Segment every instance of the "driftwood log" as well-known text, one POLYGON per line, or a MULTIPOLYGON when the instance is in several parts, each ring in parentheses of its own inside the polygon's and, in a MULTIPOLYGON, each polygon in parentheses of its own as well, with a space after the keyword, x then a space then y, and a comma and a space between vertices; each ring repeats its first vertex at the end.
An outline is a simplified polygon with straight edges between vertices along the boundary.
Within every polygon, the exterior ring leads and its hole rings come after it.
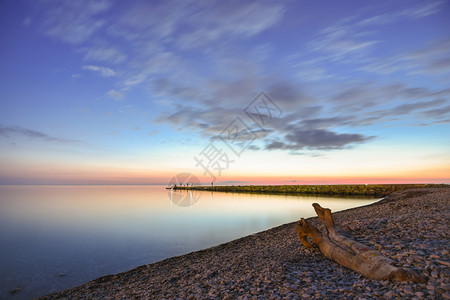
POLYGON ((313 206, 320 220, 325 226, 328 234, 323 234, 315 227, 302 218, 296 225, 296 229, 299 239, 306 248, 318 247, 324 256, 338 263, 343 266, 355 271, 370 279, 400 281, 410 281, 418 283, 422 283, 426 280, 411 269, 396 267, 394 261, 375 250, 365 245, 346 237, 342 232, 335 224, 330 209, 323 208, 318 204, 314 202, 313 206))

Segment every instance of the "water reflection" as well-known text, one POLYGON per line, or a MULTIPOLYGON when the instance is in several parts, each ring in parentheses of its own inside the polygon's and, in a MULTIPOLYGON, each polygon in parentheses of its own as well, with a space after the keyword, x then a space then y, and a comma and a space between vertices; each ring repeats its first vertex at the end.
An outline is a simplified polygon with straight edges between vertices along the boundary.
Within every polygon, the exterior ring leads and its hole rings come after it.
POLYGON ((198 201, 201 196, 201 191, 195 190, 184 190, 169 188, 167 188, 169 197, 170 198, 171 208, 175 205, 181 207, 189 207, 193 205, 198 201))
POLYGON ((318 202, 335 211, 372 203, 373 199, 349 199, 247 194, 220 193, 193 191, 173 191, 160 187, 134 186, 1 186, 0 191, 0 275, 0 298, 27 299, 77 285, 106 274, 116 273, 169 257, 212 246, 304 217, 315 215, 311 203, 318 202), (11 296, 7 293, 18 286, 24 287, 19 294, 11 296), (176 205, 178 199, 183 199, 193 206, 185 207, 176 205))

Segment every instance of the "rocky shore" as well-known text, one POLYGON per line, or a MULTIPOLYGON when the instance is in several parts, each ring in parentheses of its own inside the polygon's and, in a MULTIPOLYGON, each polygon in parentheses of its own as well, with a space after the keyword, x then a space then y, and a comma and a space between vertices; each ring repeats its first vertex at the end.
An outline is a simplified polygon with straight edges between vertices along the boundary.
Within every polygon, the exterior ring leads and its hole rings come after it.
MULTIPOLYGON (((450 299, 450 229, 450 188, 423 188, 396 192, 374 204, 333 214, 337 225, 348 230, 356 240, 374 247, 403 266, 413 268, 427 279, 427 283, 419 284, 370 280, 327 259, 317 250, 305 249, 297 238, 293 223, 284 225, 211 248, 147 265, 119 274, 102 277, 77 287, 43 297, 40 299, 128 299, 141 298, 170 299, 289 299, 307 298, 328 299, 450 299)), ((310 218, 311 224, 321 228, 317 218, 310 218)), ((321 203, 325 208, 327 203, 321 203)))
POLYGON ((328 185, 244 185, 212 186, 191 185, 187 184, 185 185, 173 186, 172 188, 176 190, 189 190, 208 191, 227 192, 250 193, 288 194, 316 195, 339 196, 348 196, 353 195, 362 196, 383 197, 391 193, 414 188, 437 187, 448 187, 447 185, 441 184, 350 184, 328 185))

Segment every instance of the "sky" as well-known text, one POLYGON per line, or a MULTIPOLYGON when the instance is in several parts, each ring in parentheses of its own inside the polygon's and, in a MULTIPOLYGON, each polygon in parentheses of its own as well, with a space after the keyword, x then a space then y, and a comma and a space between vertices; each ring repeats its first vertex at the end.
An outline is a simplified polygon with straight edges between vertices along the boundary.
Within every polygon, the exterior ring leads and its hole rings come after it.
POLYGON ((105 1, 0 0, 0 184, 167 184, 179 181, 226 184, 449 183, 450 176, 450 1, 300 1, 105 1))

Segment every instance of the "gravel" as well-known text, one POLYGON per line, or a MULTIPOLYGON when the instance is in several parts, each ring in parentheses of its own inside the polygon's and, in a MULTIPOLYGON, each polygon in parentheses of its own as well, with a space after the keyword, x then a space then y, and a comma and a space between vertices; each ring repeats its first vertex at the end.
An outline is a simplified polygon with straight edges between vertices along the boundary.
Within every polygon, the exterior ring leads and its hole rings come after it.
MULTIPOLYGON (((156 263, 142 266, 126 272, 102 277, 77 287, 43 297, 40 299, 132 299, 137 298, 180 299, 288 299, 309 298, 332 299, 396 299, 400 298, 417 299, 450 299, 449 212, 450 188, 424 188, 397 192, 374 204, 333 214, 337 225, 350 231, 354 239, 377 249, 403 266, 412 268, 427 279, 427 283, 419 284, 370 280, 325 258, 318 249, 305 249, 296 236, 294 223, 287 224, 211 248, 172 258, 156 263)), ((316 218, 310 218, 311 224, 323 229, 316 218)), ((327 203, 319 203, 325 207, 327 203)))

